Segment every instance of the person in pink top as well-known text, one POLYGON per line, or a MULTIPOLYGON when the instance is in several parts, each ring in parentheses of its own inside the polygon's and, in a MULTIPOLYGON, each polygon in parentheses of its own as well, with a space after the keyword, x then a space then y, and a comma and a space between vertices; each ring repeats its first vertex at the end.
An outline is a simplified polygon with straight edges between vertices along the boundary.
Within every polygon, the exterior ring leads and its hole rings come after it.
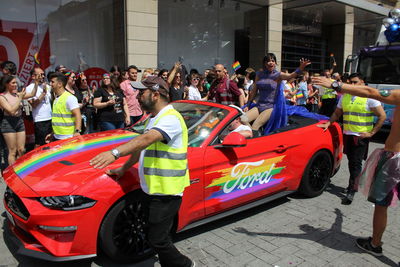
POLYGON ((25 151, 25 129, 22 114, 22 100, 30 98, 36 95, 38 84, 36 80, 34 88, 29 94, 26 94, 25 88, 19 93, 17 89, 17 81, 14 75, 4 75, 0 81, 0 107, 4 113, 4 115, 1 121, 1 132, 5 140, 9 152, 8 159, 8 164, 12 165, 18 157, 22 156, 25 151))
POLYGON ((133 82, 137 81, 138 68, 136 66, 132 65, 128 67, 128 73, 129 79, 124 81, 120 84, 120 88, 121 88, 125 96, 129 110, 131 125, 135 123, 140 120, 143 114, 143 112, 137 99, 137 96, 139 91, 138 90, 133 88, 131 84, 133 82))

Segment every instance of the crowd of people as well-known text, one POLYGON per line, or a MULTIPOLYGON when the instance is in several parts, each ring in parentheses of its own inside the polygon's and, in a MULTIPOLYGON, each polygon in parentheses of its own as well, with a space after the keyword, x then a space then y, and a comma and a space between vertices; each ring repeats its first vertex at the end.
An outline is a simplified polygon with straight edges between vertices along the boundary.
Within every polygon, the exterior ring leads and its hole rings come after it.
MULTIPOLYGON (((276 57, 270 53, 265 56, 262 62, 262 69, 256 71, 251 67, 230 76, 226 67, 219 63, 201 73, 195 69, 188 70, 179 61, 169 70, 148 68, 140 71, 134 64, 124 69, 115 65, 110 68, 109 72, 103 75, 99 88, 89 85, 88 80, 84 73, 78 73, 59 64, 54 71, 46 74, 40 66, 35 66, 31 71, 31 82, 25 89, 16 75, 16 65, 11 61, 1 62, 0 107, 2 118, 2 145, 7 148, 8 156, 6 160, 10 165, 24 153, 25 145, 24 110, 31 114, 34 125, 35 147, 40 146, 53 140, 64 139, 76 135, 121 128, 135 123, 142 118, 143 112, 137 99, 138 91, 132 87, 132 82, 138 81, 138 73, 142 72, 141 81, 150 76, 158 76, 166 82, 169 88, 169 101, 184 100, 212 101, 223 104, 240 106, 246 113, 246 121, 252 123, 252 130, 259 131, 268 120, 272 112, 278 85, 282 82, 286 104, 304 106, 310 111, 330 116, 334 110, 337 101, 335 91, 311 84, 310 76, 321 75, 317 73, 311 75, 304 69, 311 62, 302 60, 298 69, 292 73, 277 70, 276 57), (54 118, 54 105, 63 92, 69 93, 64 102, 57 104, 66 107, 54 118), (54 76, 59 83, 60 96, 56 94, 57 82, 51 83, 54 76), (70 115, 69 119, 61 118, 70 115)), ((326 77, 334 77, 340 81, 340 75, 331 69, 320 74, 326 77)))
MULTIPOLYGON (((76 73, 59 64, 54 73, 45 74, 39 66, 35 66, 31 72, 32 83, 24 89, 16 76, 15 64, 11 62, 4 62, 0 65, 2 73, 0 86, 1 132, 8 150, 8 163, 11 164, 24 153, 25 135, 22 107, 23 100, 27 100, 32 110, 36 147, 54 140, 61 140, 82 134, 120 128, 131 125, 142 119, 146 111, 164 119, 160 121, 150 118, 148 138, 138 138, 111 151, 105 152, 92 159, 91 164, 97 168, 102 168, 122 156, 131 154, 131 159, 120 169, 114 170, 116 176, 120 176, 142 156, 144 160, 153 161, 157 159, 146 159, 146 154, 137 154, 147 148, 139 140, 162 146, 163 141, 172 141, 165 136, 187 136, 187 130, 181 117, 168 103, 177 100, 211 101, 226 105, 235 105, 243 114, 231 123, 230 130, 243 135, 248 138, 265 127, 279 109, 280 97, 286 106, 299 106, 313 113, 318 113, 330 117, 329 121, 318 126, 326 130, 343 115, 344 139, 344 151, 348 158, 350 175, 345 204, 351 204, 358 185, 355 178, 360 177, 363 161, 368 153, 368 143, 371 136, 378 132, 386 116, 379 100, 398 105, 398 95, 390 96, 390 92, 377 93, 365 85, 362 76, 356 73, 344 78, 333 72, 334 64, 330 70, 325 70, 321 73, 309 73, 305 68, 312 63, 306 59, 300 59, 298 68, 292 72, 278 70, 276 56, 270 52, 262 59, 262 69, 256 71, 252 68, 247 68, 243 73, 230 76, 226 67, 220 63, 200 74, 195 68, 188 71, 179 61, 170 69, 155 70, 150 68, 143 70, 141 80, 138 82, 138 73, 142 71, 132 65, 123 70, 117 66, 112 66, 109 72, 103 75, 99 88, 90 87, 84 73, 76 73), (374 124, 373 116, 377 116, 379 120, 374 124), (370 91, 368 94, 361 90, 370 91)), ((392 188, 383 196, 373 195, 373 200, 376 205, 374 221, 374 233, 373 238, 357 240, 357 246, 373 254, 382 255, 381 238, 387 222, 381 218, 386 216, 386 211, 393 198, 392 188)), ((387 147, 390 152, 383 158, 387 161, 398 155, 398 132, 389 135, 387 147)), ((170 191, 175 195, 182 195, 184 187, 188 185, 188 175, 186 171, 175 191, 170 191)), ((175 203, 176 197, 168 200, 174 203, 173 213, 177 212, 181 200, 175 203)), ((190 266, 191 262, 186 256, 179 255, 180 259, 186 262, 185 266, 190 266)), ((160 242, 157 236, 153 236, 154 247, 160 242)), ((400 179, 396 178, 392 183, 397 189, 400 179)), ((176 251, 169 240, 168 250, 176 251)), ((180 147, 175 149, 180 153, 187 150, 180 147)), ((164 255, 164 261, 168 261, 168 255, 164 255)), ((187 166, 186 159, 181 164, 187 166)))

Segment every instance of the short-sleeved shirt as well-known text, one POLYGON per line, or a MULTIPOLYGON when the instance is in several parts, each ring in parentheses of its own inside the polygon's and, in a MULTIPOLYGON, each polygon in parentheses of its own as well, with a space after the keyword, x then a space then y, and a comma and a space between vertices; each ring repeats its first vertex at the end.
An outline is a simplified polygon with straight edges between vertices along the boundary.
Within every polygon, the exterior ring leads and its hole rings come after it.
POLYGON ((139 116, 143 113, 139 103, 137 99, 137 96, 139 92, 139 90, 132 87, 131 82, 130 80, 126 80, 120 84, 120 87, 123 92, 125 96, 128 107, 130 117, 131 116, 139 116))
POLYGON ((234 130, 232 132, 248 131, 252 132, 252 131, 251 127, 247 125, 242 124, 239 126, 234 130))
MULTIPOLYGON (((77 108, 79 108, 79 104, 77 98, 73 95, 69 95, 66 101, 66 106, 68 111, 71 111, 77 108)), ((54 137, 57 139, 66 139, 71 137, 74 135, 62 135, 54 134, 54 137)), ((59 97, 57 97, 54 101, 53 105, 54 104, 55 105, 59 99, 59 97)))
POLYGON ((188 100, 201 100, 202 98, 200 93, 198 89, 198 88, 195 87, 191 85, 192 86, 189 86, 188 100))
POLYGON ((115 100, 115 104, 111 106, 111 105, 97 110, 98 114, 99 121, 106 122, 120 122, 125 120, 125 116, 123 110, 123 101, 124 95, 121 91, 117 90, 115 94, 111 94, 106 90, 102 88, 100 88, 96 90, 94 94, 94 98, 98 98, 101 97, 101 102, 103 103, 107 102, 111 99, 114 98, 115 100))
POLYGON ((233 104, 237 105, 239 96, 243 93, 238 89, 237 84, 233 81, 231 80, 227 81, 227 77, 224 77, 224 78, 218 81, 211 86, 210 91, 210 99, 214 102, 223 104, 228 105, 233 104), (227 84, 229 84, 229 88, 227 88, 227 84))
POLYGON ((184 87, 183 85, 178 88, 171 86, 169 92, 170 100, 171 102, 179 100, 182 100, 184 95, 184 87))
MULTIPOLYGON (((368 98, 365 107, 366 111, 371 111, 371 108, 375 108, 376 107, 381 106, 381 102, 377 100, 368 98)), ((343 133, 347 135, 351 135, 360 136, 360 133, 358 133, 350 131, 343 131, 343 133)), ((339 100, 338 105, 337 103, 337 108, 343 109, 342 105, 343 99, 343 97, 342 96, 339 100)), ((352 96, 352 100, 356 98, 358 96, 352 96)))
MULTIPOLYGON (((45 96, 43 99, 36 107, 32 108, 32 114, 34 122, 38 122, 51 120, 52 116, 51 95, 51 90, 50 86, 46 85, 46 87, 47 91, 45 96)), ((35 96, 30 99, 37 99, 39 98, 43 91, 43 84, 39 84, 38 87, 37 91, 35 96)), ((26 87, 26 93, 29 94, 33 91, 35 83, 33 83, 26 87)))
MULTIPOLYGON (((173 109, 173 105, 168 105, 162 109, 156 116, 148 118, 150 119, 145 129, 145 133, 146 132, 152 129, 157 131, 161 133, 165 139, 162 141, 173 148, 178 148, 182 147, 182 135, 183 131, 179 119, 174 115, 167 115, 161 119, 155 124, 156 121, 162 114, 171 109, 173 109)), ((140 180, 141 187, 144 192, 148 194, 149 190, 145 181, 144 172, 143 168, 144 154, 145 150, 143 150, 140 155, 139 162, 139 169, 138 169, 140 180)), ((181 196, 183 194, 177 194, 181 196)))

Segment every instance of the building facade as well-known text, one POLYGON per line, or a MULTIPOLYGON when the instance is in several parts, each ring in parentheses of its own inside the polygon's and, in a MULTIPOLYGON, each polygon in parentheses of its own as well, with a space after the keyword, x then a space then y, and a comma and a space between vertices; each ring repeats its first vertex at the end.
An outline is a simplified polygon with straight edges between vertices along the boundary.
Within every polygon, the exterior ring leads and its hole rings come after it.
POLYGON ((341 72, 347 56, 357 51, 361 46, 373 45, 381 27, 381 21, 396 4, 397 0, 376 1, 360 0, 302 0, 296 1, 280 0, 108 0, 4 0, 0 12, 0 61, 9 60, 16 62, 21 75, 37 64, 51 71, 57 64, 63 64, 76 71, 95 67, 107 70, 113 65, 124 67, 133 64, 142 69, 147 67, 170 69, 176 61, 180 61, 189 69, 195 68, 201 71, 212 66, 216 63, 222 63, 229 66, 235 61, 239 61, 243 69, 249 66, 259 70, 265 52, 272 52, 277 56, 279 65, 282 69, 293 70, 298 64, 299 59, 303 57, 312 59, 311 71, 318 72, 331 66, 333 61, 337 62, 337 70, 341 72))

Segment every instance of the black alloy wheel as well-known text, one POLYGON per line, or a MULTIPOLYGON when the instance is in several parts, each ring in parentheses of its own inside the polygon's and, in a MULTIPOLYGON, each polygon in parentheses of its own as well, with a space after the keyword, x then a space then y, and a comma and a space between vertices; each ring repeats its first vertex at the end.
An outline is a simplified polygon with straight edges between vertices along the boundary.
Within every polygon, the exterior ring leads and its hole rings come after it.
POLYGON ((330 154, 326 151, 322 150, 315 153, 310 160, 304 172, 300 186, 299 191, 303 194, 309 197, 315 197, 321 194, 329 183, 333 167, 333 163, 330 154))
POLYGON ((147 240, 146 236, 147 230, 147 222, 142 205, 139 200, 137 194, 133 193, 119 201, 116 205, 113 206, 104 219, 99 234, 99 245, 102 251, 113 260, 119 262, 136 262, 147 258, 154 254, 154 252, 147 240))

